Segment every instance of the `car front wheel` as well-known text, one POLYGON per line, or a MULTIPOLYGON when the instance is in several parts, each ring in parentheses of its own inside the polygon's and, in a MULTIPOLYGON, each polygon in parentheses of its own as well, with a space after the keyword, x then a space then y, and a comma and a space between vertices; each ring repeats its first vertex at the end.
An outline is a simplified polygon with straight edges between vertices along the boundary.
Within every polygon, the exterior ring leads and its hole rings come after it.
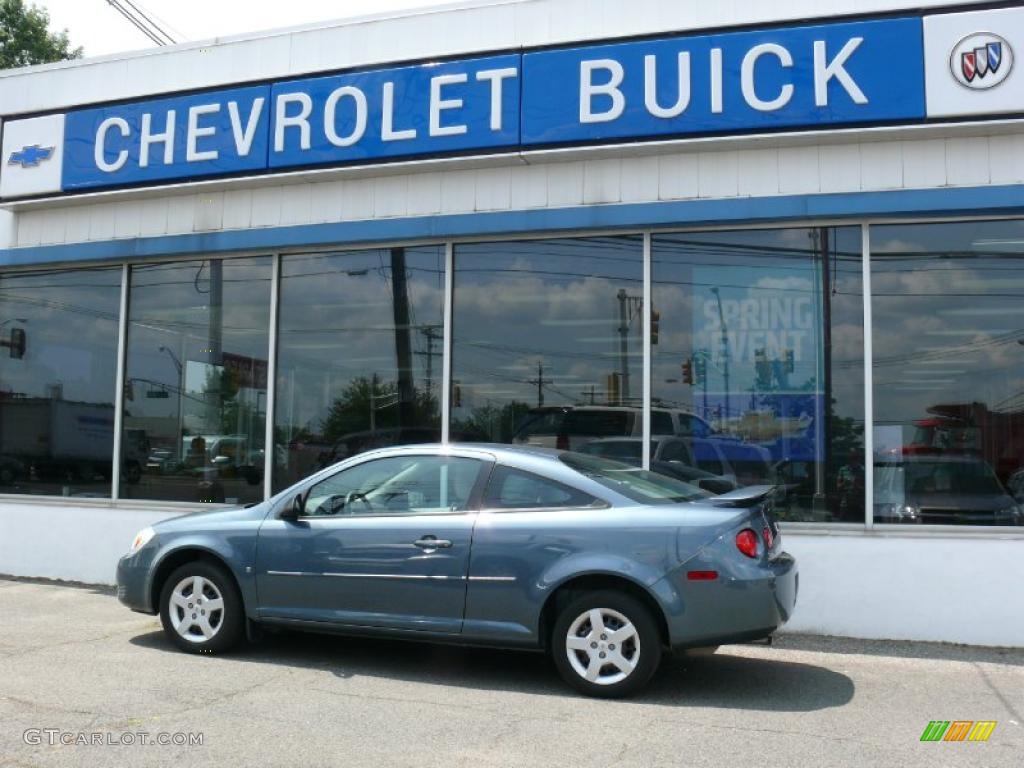
POLYGON ((562 677, 573 687, 587 695, 604 698, 618 698, 634 694, 646 684, 659 666, 662 650, 658 629, 649 609, 639 601, 626 594, 612 591, 594 591, 571 601, 560 613, 553 629, 551 645, 554 662, 562 677))
POLYGON ((238 645, 244 635, 244 615, 242 601, 232 577, 221 567, 201 560, 187 563, 175 570, 166 581, 161 592, 160 615, 165 634, 179 649, 192 653, 220 653, 238 645))

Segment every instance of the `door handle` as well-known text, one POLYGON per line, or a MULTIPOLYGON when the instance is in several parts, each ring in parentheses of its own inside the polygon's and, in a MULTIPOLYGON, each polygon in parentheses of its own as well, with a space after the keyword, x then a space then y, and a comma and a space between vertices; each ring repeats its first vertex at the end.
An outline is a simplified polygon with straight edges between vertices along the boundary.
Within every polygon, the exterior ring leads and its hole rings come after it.
POLYGON ((414 546, 425 549, 434 549, 451 548, 453 543, 449 540, 439 539, 433 536, 426 536, 415 541, 414 546))

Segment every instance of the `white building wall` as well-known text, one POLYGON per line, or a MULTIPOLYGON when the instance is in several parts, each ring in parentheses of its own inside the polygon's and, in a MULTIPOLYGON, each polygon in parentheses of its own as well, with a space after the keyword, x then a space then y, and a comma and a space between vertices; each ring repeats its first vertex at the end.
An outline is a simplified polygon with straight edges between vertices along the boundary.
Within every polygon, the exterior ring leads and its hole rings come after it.
POLYGON ((183 193, 180 188, 103 193, 72 200, 21 205, 18 209, 17 246, 32 246, 228 230, 422 216, 644 202, 701 200, 1019 184, 1024 182, 1024 126, 1011 125, 971 129, 858 131, 839 136, 676 142, 658 148, 610 148, 529 153, 477 160, 469 170, 457 161, 430 161, 400 168, 387 167, 331 170, 258 180, 208 182, 183 193))

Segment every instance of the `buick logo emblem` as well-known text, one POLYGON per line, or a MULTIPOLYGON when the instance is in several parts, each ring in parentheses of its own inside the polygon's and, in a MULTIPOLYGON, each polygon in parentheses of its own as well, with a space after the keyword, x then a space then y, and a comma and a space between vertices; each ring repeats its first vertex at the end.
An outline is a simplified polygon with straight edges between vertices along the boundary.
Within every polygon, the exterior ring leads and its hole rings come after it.
POLYGON ((1001 36, 991 33, 975 33, 964 38, 953 48, 950 58, 950 70, 955 80, 966 88, 973 90, 986 90, 996 87, 1006 80, 1012 69, 1014 62, 1013 50, 1008 42, 1001 36))

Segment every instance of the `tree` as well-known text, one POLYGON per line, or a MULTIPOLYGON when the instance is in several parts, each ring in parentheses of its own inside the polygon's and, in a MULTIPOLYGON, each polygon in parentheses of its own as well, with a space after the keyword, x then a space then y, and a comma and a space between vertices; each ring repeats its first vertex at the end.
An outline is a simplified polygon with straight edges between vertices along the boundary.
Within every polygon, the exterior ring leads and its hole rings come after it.
POLYGON ((50 19, 46 10, 32 5, 27 7, 22 0, 0 0, 0 69, 5 69, 77 58, 82 56, 82 47, 71 49, 67 30, 51 33, 48 28, 50 19))

